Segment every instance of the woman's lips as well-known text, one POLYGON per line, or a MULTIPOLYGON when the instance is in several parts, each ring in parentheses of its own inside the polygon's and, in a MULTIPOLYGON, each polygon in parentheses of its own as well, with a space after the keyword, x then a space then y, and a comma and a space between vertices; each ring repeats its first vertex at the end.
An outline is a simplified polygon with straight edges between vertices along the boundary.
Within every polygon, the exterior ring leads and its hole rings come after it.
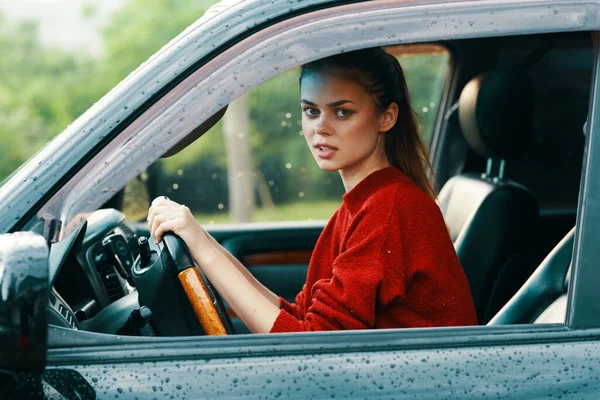
POLYGON ((337 151, 337 149, 332 147, 320 146, 315 146, 316 150, 317 156, 323 159, 328 159, 332 157, 337 151))

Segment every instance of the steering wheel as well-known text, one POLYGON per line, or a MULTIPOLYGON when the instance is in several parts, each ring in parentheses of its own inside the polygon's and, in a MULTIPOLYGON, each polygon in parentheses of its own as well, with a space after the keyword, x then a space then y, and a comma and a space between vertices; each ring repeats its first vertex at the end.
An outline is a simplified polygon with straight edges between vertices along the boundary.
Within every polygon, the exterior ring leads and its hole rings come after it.
POLYGON ((168 253, 169 257, 165 257, 167 264, 164 268, 175 272, 193 309, 196 316, 204 331, 208 335, 227 335, 231 330, 231 323, 222 300, 216 293, 214 288, 205 275, 194 263, 188 248, 184 241, 174 233, 168 233, 163 236, 164 245, 165 249, 168 253), (168 265, 170 260, 174 265, 168 265))
POLYGON ((158 244, 152 239, 140 243, 140 256, 136 260, 131 270, 131 276, 139 294, 139 304, 147 306, 152 310, 155 329, 159 334, 171 336, 201 334, 200 329, 207 335, 226 335, 234 332, 223 302, 200 269, 196 266, 184 241, 171 231, 163 235, 162 243, 158 244))

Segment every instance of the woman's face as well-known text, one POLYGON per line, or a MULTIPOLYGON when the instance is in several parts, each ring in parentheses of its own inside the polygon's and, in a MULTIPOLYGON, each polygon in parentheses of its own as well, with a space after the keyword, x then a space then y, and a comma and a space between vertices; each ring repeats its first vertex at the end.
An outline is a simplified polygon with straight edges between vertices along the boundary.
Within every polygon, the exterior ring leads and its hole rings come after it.
POLYGON ((330 71, 310 73, 303 77, 301 85, 302 131, 310 149, 320 168, 327 171, 340 171, 342 177, 349 176, 363 175, 362 171, 371 172, 389 165, 384 149, 384 133, 391 128, 388 112, 378 113, 372 96, 359 84, 334 71, 330 71))

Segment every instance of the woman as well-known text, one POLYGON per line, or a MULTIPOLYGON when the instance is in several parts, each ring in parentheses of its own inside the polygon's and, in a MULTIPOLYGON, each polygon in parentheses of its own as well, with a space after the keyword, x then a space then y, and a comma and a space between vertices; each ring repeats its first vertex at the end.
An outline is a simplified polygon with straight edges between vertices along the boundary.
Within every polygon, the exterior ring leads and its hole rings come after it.
POLYGON ((303 134, 321 170, 339 172, 346 190, 342 204, 327 224, 317 242, 309 265, 306 283, 292 305, 260 284, 243 265, 216 242, 195 220, 189 209, 165 198, 156 198, 149 212, 149 231, 158 242, 167 230, 178 234, 187 244, 195 261, 222 296, 251 331, 256 333, 352 329, 476 325, 477 321, 468 283, 456 255, 440 211, 435 202, 436 194, 427 176, 431 169, 424 146, 419 136, 402 70, 397 60, 379 47, 347 53, 316 61, 303 66, 300 79, 303 134))

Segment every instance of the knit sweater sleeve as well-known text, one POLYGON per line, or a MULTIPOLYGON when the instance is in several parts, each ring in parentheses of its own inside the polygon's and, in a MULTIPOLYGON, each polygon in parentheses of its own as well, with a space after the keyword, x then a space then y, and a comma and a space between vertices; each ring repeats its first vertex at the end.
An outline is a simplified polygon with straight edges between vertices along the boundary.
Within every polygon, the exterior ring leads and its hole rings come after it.
POLYGON ((295 299, 295 303, 291 303, 286 300, 282 297, 279 297, 280 301, 280 309, 295 317, 300 319, 304 318, 305 313, 303 305, 304 305, 305 292, 306 288, 306 283, 300 292, 295 299))
POLYGON ((346 248, 335 260, 332 267, 332 278, 318 280, 311 288, 308 294, 312 300, 303 316, 296 310, 291 310, 286 306, 282 308, 270 332, 288 332, 359 329, 373 328, 375 324, 375 309, 377 298, 377 291, 383 275, 383 267, 378 255, 385 232, 385 227, 380 223, 378 228, 368 223, 358 224, 346 244, 346 248))

